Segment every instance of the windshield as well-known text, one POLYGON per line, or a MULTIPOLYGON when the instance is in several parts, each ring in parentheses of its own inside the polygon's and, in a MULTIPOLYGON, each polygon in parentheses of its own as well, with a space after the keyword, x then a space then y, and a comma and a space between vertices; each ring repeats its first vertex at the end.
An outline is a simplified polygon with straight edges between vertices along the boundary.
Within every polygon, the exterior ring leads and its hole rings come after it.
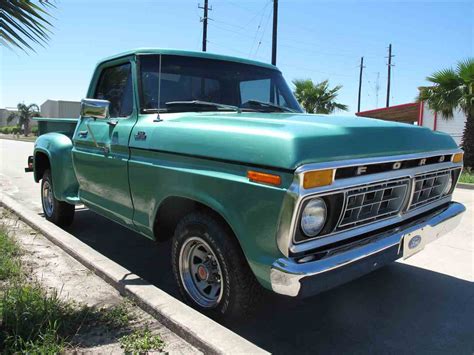
MULTIPOLYGON (((141 112, 149 112, 154 110, 167 111, 167 103, 195 101, 200 101, 238 107, 244 110, 255 111, 276 112, 275 107, 279 106, 286 109, 278 112, 292 111, 303 112, 282 76, 278 70, 243 63, 203 58, 172 55, 162 55, 160 61, 160 55, 144 55, 139 57, 141 89, 141 112)), ((211 106, 192 104, 194 105, 180 105, 179 111, 194 111, 203 110, 211 106)))

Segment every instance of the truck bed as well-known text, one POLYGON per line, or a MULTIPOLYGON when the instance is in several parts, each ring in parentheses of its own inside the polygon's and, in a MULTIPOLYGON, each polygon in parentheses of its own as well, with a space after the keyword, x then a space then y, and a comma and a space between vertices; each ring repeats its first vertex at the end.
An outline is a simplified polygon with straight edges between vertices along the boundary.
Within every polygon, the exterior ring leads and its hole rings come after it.
POLYGON ((38 122, 38 136, 46 133, 55 132, 61 133, 67 135, 68 137, 72 137, 77 124, 78 118, 53 118, 39 117, 33 119, 38 122))

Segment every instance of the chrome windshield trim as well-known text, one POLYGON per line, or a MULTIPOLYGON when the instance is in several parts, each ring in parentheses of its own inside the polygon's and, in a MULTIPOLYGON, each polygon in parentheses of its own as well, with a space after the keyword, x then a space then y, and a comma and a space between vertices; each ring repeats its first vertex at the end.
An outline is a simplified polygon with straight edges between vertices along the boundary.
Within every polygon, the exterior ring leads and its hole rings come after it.
POLYGON ((374 158, 348 160, 344 161, 312 164, 300 166, 295 172, 294 180, 290 187, 284 200, 277 237, 277 244, 281 252, 287 257, 291 254, 304 252, 322 246, 352 237, 394 224, 451 201, 451 195, 411 211, 406 210, 410 203, 414 177, 420 174, 442 170, 462 168, 463 164, 450 161, 379 173, 370 174, 335 180, 332 185, 308 189, 304 189, 302 185, 303 173, 308 171, 330 169, 353 166, 401 161, 433 157, 439 155, 450 155, 461 152, 461 148, 452 150, 374 158), (310 238, 304 241, 296 242, 294 238, 297 226, 298 218, 302 204, 306 199, 334 192, 338 190, 343 191, 357 186, 405 178, 410 180, 408 191, 410 194, 409 199, 400 213, 389 218, 366 225, 320 237, 310 238))

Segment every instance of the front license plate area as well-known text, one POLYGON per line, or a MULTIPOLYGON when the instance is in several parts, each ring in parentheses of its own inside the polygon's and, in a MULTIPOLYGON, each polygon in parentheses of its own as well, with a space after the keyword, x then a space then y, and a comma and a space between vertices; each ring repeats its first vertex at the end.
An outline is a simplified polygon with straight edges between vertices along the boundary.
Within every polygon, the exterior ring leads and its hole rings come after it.
POLYGON ((424 239, 423 234, 421 230, 418 230, 411 233, 406 234, 403 238, 403 259, 406 259, 424 249, 426 242, 424 239))

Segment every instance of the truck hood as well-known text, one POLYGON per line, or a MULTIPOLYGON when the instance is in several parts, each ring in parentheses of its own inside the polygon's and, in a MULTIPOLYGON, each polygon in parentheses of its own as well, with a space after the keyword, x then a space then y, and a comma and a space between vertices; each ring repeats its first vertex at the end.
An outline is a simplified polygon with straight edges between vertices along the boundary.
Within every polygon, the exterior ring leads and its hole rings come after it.
POLYGON ((368 118, 286 113, 227 113, 194 113, 162 114, 160 123, 153 123, 154 130, 146 143, 132 140, 131 145, 156 150, 244 163, 261 166, 292 170, 303 164, 361 158, 397 155, 454 149, 458 147, 449 135, 418 126, 391 122, 368 118))

